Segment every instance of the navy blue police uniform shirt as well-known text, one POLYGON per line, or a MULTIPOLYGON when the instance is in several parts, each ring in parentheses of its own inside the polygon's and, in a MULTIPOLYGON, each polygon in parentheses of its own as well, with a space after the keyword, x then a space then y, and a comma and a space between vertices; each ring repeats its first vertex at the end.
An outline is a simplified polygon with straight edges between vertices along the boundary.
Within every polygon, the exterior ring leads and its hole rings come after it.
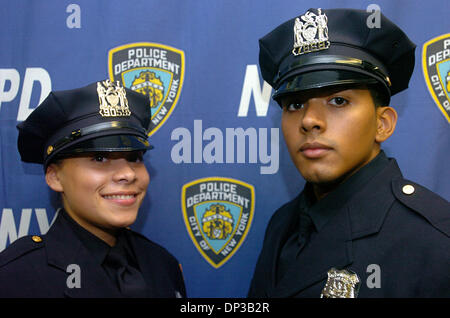
MULTIPOLYGON (((105 242, 82 227, 70 217, 64 209, 60 209, 59 211, 78 237, 81 241, 86 249, 88 249, 92 256, 96 261, 96 263, 106 271, 111 281, 119 293, 121 292, 116 280, 114 270, 111 266, 106 266, 106 259, 112 247, 105 242)), ((132 266, 139 269, 133 249, 132 245, 128 238, 127 229, 119 229, 116 237, 116 241, 115 245, 123 246, 125 251, 127 262, 132 266)), ((142 296, 145 296, 149 291, 144 291, 142 296)))
MULTIPOLYGON (((54 223, 46 234, 41 236, 27 236, 20 238, 14 242, 0 254, 0 297, 29 297, 34 298, 49 297, 53 298, 66 297, 75 297, 88 298, 92 297, 109 298, 124 297, 117 284, 110 269, 105 268, 104 261, 110 251, 111 247, 76 223, 64 210, 60 209, 54 223), (79 281, 73 275, 77 275, 75 270, 79 270, 79 281)), ((186 297, 184 281, 179 263, 167 250, 138 233, 128 229, 122 229, 116 242, 124 245, 129 263, 133 264, 142 274, 145 282, 145 289, 138 297, 172 298, 177 297, 186 297)))
POLYGON ((450 297, 450 204, 444 199, 420 185, 404 179, 395 159, 387 158, 382 150, 379 155, 324 198, 316 203, 310 184, 306 184, 304 189, 295 199, 278 209, 272 217, 267 228, 262 249, 255 270, 248 295, 250 297, 320 297, 328 280, 328 273, 331 269, 346 270, 357 275, 359 280, 357 297, 450 297), (312 222, 309 237, 305 247, 298 252, 297 238, 301 227, 298 216, 303 208, 310 217, 312 222))
MULTIPOLYGON (((118 229, 115 246, 111 247, 79 225, 64 210, 60 210, 55 221, 44 236, 28 236, 18 239, 0 254, 0 297, 185 297, 185 288, 180 264, 167 250, 138 233, 127 229, 118 229)), ((148 97, 123 87, 120 83, 102 80, 80 88, 52 92, 23 122, 19 123, 18 147, 22 162, 43 164, 44 171, 55 160, 79 155, 84 153, 121 152, 138 151, 143 153, 153 148, 148 142, 148 130, 151 114, 148 104, 148 97)))
MULTIPOLYGON (((335 298, 374 297, 450 297, 450 204, 444 199, 425 188, 404 178, 395 160, 389 158, 382 152, 375 158, 316 203, 311 190, 312 185, 307 183, 302 193, 276 211, 269 222, 248 295, 252 297, 324 297, 335 298)), ((365 87, 376 93, 375 104, 390 105, 391 96, 407 89, 415 66, 415 45, 400 28, 380 12, 380 27, 372 28, 367 25, 370 13, 364 10, 343 8, 331 9, 312 8, 279 25, 259 40, 259 62, 262 78, 274 88, 273 99, 282 107, 284 97, 300 96, 305 92, 319 92, 327 88, 365 87)), ((313 128, 312 139, 316 132, 313 128)))
MULTIPOLYGON (((299 198, 299 211, 305 211, 311 220, 307 241, 313 240, 316 235, 337 212, 339 206, 342 206, 352 195, 355 190, 360 188, 379 172, 388 164, 388 159, 382 150, 370 163, 363 167, 337 190, 332 192, 321 200, 317 201, 311 184, 307 183, 299 198)), ((277 272, 277 280, 281 279, 294 259, 298 257, 301 251, 298 251, 298 246, 297 241, 301 225, 301 220, 297 219, 295 223, 290 226, 288 238, 281 249, 279 260, 279 268, 277 272)))

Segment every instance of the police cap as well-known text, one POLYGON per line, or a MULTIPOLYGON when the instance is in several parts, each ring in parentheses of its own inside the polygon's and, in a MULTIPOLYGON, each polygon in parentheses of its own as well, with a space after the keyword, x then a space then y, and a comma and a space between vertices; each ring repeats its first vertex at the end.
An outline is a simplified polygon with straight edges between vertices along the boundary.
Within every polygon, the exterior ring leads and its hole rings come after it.
POLYGON ((330 86, 346 84, 359 84, 376 85, 388 104, 391 96, 407 88, 414 68, 415 56, 414 57, 415 46, 401 29, 380 13, 380 24, 370 25, 370 13, 362 10, 346 9, 309 9, 305 14, 287 21, 259 40, 260 48, 259 62, 263 78, 276 90, 272 98, 278 101, 283 96, 305 90, 330 86))
POLYGON ((143 95, 121 86, 119 82, 103 80, 78 89, 51 92, 47 98, 32 112, 26 120, 16 126, 19 130, 18 141, 18 148, 22 161, 43 164, 45 169, 51 161, 59 156, 67 156, 90 152, 107 152, 145 150, 153 148, 149 144, 147 130, 149 126, 151 116, 148 98, 143 95))

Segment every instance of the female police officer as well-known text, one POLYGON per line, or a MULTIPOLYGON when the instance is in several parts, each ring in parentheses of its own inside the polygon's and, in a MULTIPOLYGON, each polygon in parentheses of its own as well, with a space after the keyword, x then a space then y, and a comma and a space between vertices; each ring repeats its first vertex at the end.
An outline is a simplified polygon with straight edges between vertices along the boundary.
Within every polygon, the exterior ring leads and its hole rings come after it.
POLYGON ((395 160, 387 157, 381 149, 381 143, 393 134, 398 114, 389 105, 390 96, 407 88, 414 66, 414 45, 400 29, 381 14, 381 28, 369 28, 366 23, 369 14, 365 11, 345 9, 323 10, 311 9, 299 17, 285 22, 260 40, 260 65, 263 78, 275 88, 274 98, 282 108, 282 129, 288 150, 295 165, 307 182, 299 196, 276 211, 269 223, 249 292, 251 297, 450 297, 450 207, 447 201, 419 185, 404 179, 395 160))
POLYGON ((150 111, 147 98, 106 79, 78 89, 52 92, 33 112, 27 119, 19 125, 18 147, 23 161, 43 164, 47 183, 51 189, 61 194, 62 204, 55 221, 46 235, 24 237, 16 241, 0 254, 0 296, 5 297, 179 297, 185 295, 185 288, 179 264, 165 249, 127 228, 135 221, 139 209, 147 190, 149 176, 143 161, 143 153, 151 147, 148 142, 146 129, 150 120, 150 111))

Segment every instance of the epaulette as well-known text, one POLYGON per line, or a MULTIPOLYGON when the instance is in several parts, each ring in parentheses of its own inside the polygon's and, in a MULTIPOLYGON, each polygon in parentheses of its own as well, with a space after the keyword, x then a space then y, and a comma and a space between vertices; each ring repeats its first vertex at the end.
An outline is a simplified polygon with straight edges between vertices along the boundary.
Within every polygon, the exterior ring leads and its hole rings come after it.
POLYGON ((405 179, 394 179, 392 182, 392 189, 395 196, 398 200, 411 209, 422 215, 434 227, 449 237, 450 237, 450 203, 443 198, 426 188, 420 185, 405 179))
POLYGON ((25 236, 16 240, 2 252, 0 254, 0 267, 1 267, 30 252, 34 250, 42 248, 44 246, 43 241, 43 236, 32 235, 34 236, 28 235, 30 236, 25 236))

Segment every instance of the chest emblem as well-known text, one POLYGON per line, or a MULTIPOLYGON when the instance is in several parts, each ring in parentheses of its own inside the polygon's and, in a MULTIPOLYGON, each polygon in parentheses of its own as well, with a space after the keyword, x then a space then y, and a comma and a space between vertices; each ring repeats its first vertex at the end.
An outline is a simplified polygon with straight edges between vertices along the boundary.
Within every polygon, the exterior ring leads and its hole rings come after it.
POLYGON ((339 270, 332 268, 327 272, 328 278, 320 296, 322 298, 357 298, 360 284, 360 280, 357 274, 347 269, 339 270))

